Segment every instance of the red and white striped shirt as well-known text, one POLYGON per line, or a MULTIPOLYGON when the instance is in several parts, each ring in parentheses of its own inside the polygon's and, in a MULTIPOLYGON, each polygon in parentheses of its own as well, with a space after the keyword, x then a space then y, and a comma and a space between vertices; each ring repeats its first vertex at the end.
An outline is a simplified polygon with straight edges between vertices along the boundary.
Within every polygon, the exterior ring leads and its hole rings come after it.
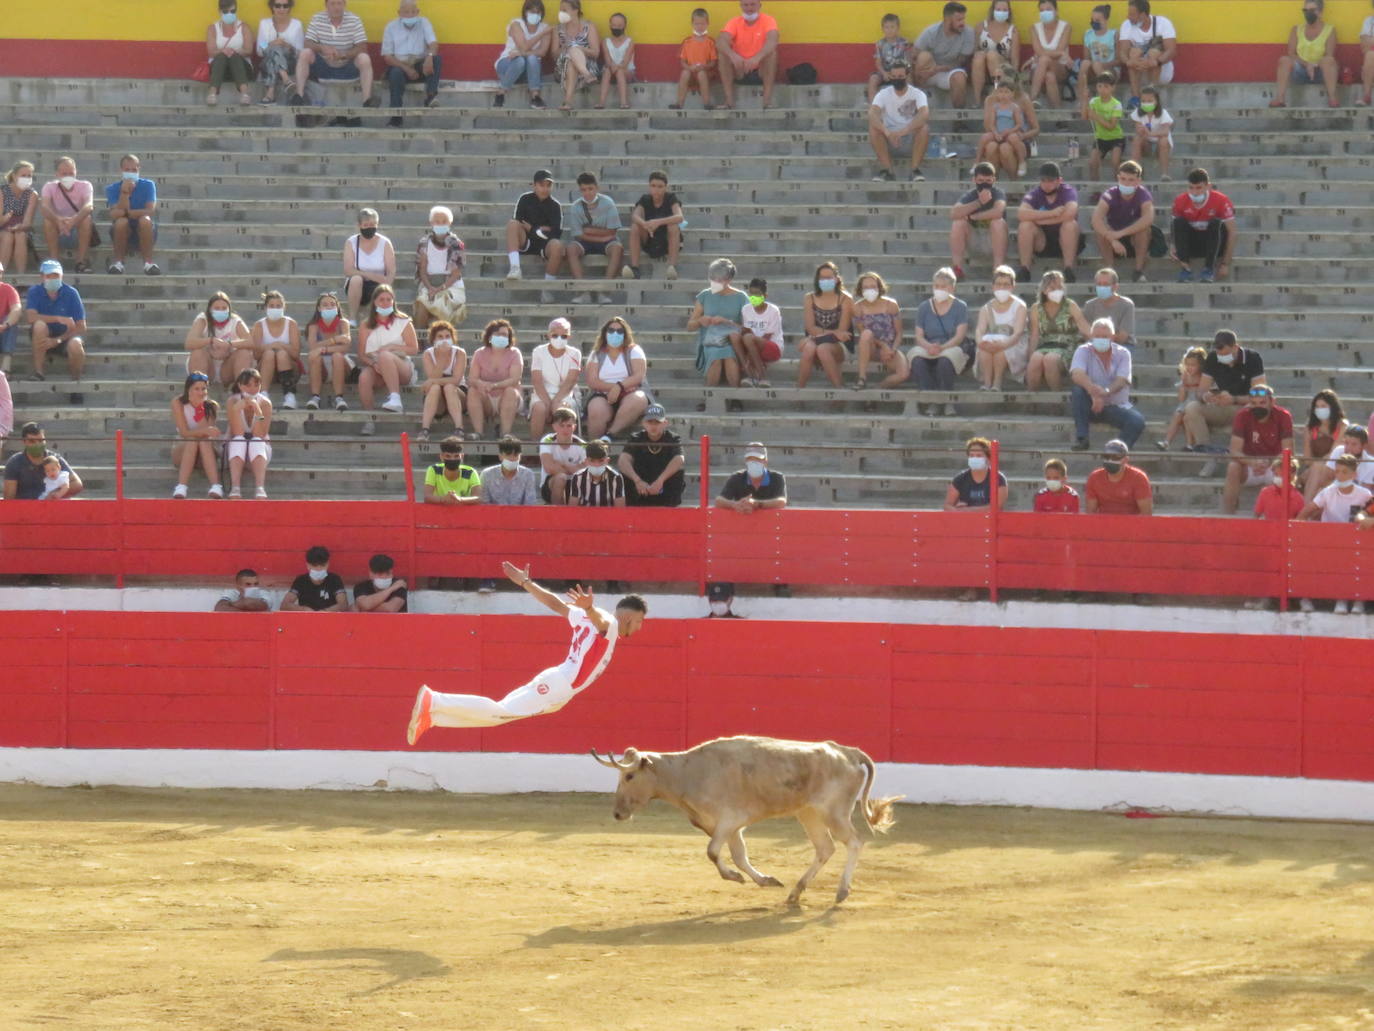
POLYGON ((569 606, 568 620, 573 630, 569 654, 558 669, 565 674, 573 690, 578 691, 590 685, 604 670, 610 661, 618 638, 618 625, 614 616, 602 610, 597 610, 608 625, 606 634, 600 634, 586 612, 575 606, 569 606))

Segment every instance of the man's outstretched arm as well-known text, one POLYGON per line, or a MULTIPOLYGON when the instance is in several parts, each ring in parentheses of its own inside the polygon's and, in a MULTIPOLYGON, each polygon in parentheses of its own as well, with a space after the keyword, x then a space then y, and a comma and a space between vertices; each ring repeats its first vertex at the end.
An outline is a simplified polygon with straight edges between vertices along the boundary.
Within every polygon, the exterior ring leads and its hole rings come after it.
POLYGON ((509 579, 554 612, 565 618, 569 610, 568 605, 556 595, 540 586, 531 579, 528 564, 523 570, 509 562, 503 562, 503 570, 509 579))

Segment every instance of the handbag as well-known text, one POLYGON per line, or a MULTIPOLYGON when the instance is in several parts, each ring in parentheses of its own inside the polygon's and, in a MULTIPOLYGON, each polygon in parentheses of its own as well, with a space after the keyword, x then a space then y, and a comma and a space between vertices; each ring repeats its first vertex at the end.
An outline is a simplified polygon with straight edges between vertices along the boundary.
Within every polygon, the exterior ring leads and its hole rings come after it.
POLYGON ((208 61, 200 61, 194 68, 190 76, 193 81, 204 83, 208 83, 210 78, 210 69, 208 61))

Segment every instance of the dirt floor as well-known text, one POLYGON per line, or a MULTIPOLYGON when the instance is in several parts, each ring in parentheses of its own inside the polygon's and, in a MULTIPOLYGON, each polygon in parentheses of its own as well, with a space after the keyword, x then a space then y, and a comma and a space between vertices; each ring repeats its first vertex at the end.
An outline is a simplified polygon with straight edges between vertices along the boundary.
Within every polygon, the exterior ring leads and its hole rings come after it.
MULTIPOLYGON (((660 802, 627 825, 612 822, 609 795, 475 797, 437 794, 0 788, 0 1028, 125 1029, 220 1031, 408 1031, 412 1029, 732 1029, 844 1031, 851 1029, 1256 1029, 1374 1028, 1374 826, 1162 818, 985 808, 899 807, 897 828, 864 851, 850 900, 833 908, 838 862, 822 873, 798 910, 783 906, 784 890, 723 882, 704 856, 705 838, 660 802)), ((772 821, 750 832, 754 864, 791 882, 809 862, 809 846, 794 821, 772 821)))

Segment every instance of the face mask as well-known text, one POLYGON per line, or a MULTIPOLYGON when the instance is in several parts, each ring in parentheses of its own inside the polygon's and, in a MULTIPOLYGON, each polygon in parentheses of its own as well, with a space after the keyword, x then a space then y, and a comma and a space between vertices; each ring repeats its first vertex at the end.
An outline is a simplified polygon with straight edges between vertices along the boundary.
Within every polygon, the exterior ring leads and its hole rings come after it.
POLYGON ((974 180, 974 186, 975 190, 991 189, 993 185, 993 181, 980 181, 974 180))
POLYGON ((266 316, 269 320, 274 321, 282 319, 284 315, 284 308, 268 308, 266 311, 266 316))
POLYGON ((862 294, 865 300, 869 302, 874 302, 879 298, 880 294, 878 289, 869 287, 863 290, 862 294))
POLYGON ((338 314, 338 310, 334 308, 321 308, 319 311, 320 320, 324 322, 333 322, 338 314))
POLYGON ((267 600, 267 593, 259 587, 253 586, 244 589, 241 593, 242 597, 246 599, 255 599, 265 601, 267 600))
POLYGON ((1110 350, 1112 342, 1110 338, 1093 338, 1091 342, 1094 349, 1100 353, 1104 353, 1110 350))
POLYGON ((725 283, 712 280, 708 282, 708 289, 713 293, 719 293, 724 291, 725 287, 725 283))
POLYGON ((1148 114, 1154 112, 1156 108, 1156 104, 1153 102, 1144 102, 1142 101, 1139 106, 1142 112, 1148 114))
POLYGON ((71 189, 77 181, 75 175, 61 176, 59 181, 62 186, 67 189, 71 189))
POLYGON ((994 10, 993 15, 995 20, 1001 22, 1005 22, 1009 20, 1010 16, 1010 11, 1002 10, 994 10))
POLYGON ((38 444, 26 445, 24 450, 28 456, 36 458, 46 455, 46 444, 40 443, 38 444))
POLYGON ((1355 485, 1353 480, 1349 480, 1347 481, 1337 481, 1337 489, 1343 493, 1350 493, 1355 485))
POLYGON ((43 283, 45 290, 51 294, 55 294, 61 289, 62 283, 61 277, 53 279, 45 279, 43 283))
POLYGON ((1052 492, 1057 492, 1062 490, 1064 484, 1062 480, 1056 479, 1045 479, 1045 488, 1052 492))
POLYGON ((531 27, 537 26, 542 20, 542 16, 536 12, 529 12, 525 14, 525 22, 531 27))
POLYGON ((698 38, 708 36, 708 30, 704 30, 700 31, 694 30, 693 35, 698 38))
POLYGON ((821 292, 833 292, 836 288, 837 280, 831 278, 829 279, 823 278, 818 281, 821 292))
POLYGON ((1124 466, 1122 460, 1103 460, 1102 466, 1108 474, 1114 475, 1120 472, 1124 466))
POLYGON ((1100 20, 1093 20, 1091 24, 1094 31, 1099 33, 1103 31, 1105 27, 1105 23, 1100 20))
POLYGON ((566 11, 560 11, 558 17, 559 22, 562 24, 568 24, 572 19, 572 14, 566 11))
POLYGON ((1054 21, 1056 17, 1056 13, 1053 10, 1039 11, 1039 18, 1042 23, 1049 23, 1054 21))
POLYGON ((447 336, 441 336, 433 339, 433 347, 452 346, 452 339, 447 336))
POLYGON ((401 19, 401 22, 404 27, 408 29, 414 29, 419 23, 420 19, 417 17, 407 17, 401 19))
POLYGON ((1053 303, 1059 303, 1063 301, 1066 292, 1062 289, 1056 289, 1047 292, 1048 299, 1053 303))
POLYGON ((371 239, 375 237, 377 233, 377 227, 366 227, 360 229, 360 235, 365 239, 371 239))
POLYGON ((430 228, 433 235, 442 239, 450 233, 450 227, 447 225, 432 225, 430 228))
POLYGON ((618 28, 612 27, 610 31, 613 37, 619 37, 623 36, 625 32, 625 28, 618 28))
POLYGON ((515 472, 520 468, 521 464, 519 460, 515 459, 501 459, 501 465, 504 470, 508 472, 515 472))
POLYGON ((1314 407, 1313 414, 1318 420, 1325 421, 1329 419, 1331 415, 1331 408, 1324 406, 1314 407))
POLYGON ((493 335, 490 339, 490 343, 494 348, 503 349, 509 346, 510 341, 508 336, 503 336, 493 335))
POLYGON ((443 464, 448 471, 457 471, 462 466, 462 459, 461 456, 457 458, 443 458, 443 464))
POLYGON ((568 336, 558 335, 549 336, 549 343, 553 348, 560 349, 565 348, 569 341, 568 336))
POLYGON ((1208 192, 1196 193, 1189 192, 1188 196, 1191 202, 1196 206, 1200 206, 1204 204, 1208 196, 1208 192))
POLYGON ((974 455, 967 458, 967 465, 970 470, 975 471, 982 471, 987 468, 989 462, 988 458, 980 455, 974 455))
POLYGON ((20 191, 26 191, 32 187, 33 179, 31 176, 21 176, 16 179, 16 185, 20 191))
POLYGON ((1135 186, 1119 185, 1118 188, 1120 195, 1124 197, 1132 197, 1138 188, 1135 186))
POLYGON ((1303 15, 1306 23, 1310 25, 1315 23, 1318 18, 1318 12, 1310 10, 1304 10, 1303 15))
POLYGON ((226 12, 221 15, 222 21, 227 25, 235 24, 237 20, 237 16, 235 12, 226 12))
POLYGON ((389 317, 394 313, 395 309, 394 305, 389 305, 387 306, 374 306, 374 310, 377 315, 381 317, 389 317))
POLYGON ((1113 294, 1113 286, 1096 285, 1095 290, 1097 297, 1104 300, 1109 299, 1113 294))
POLYGON ((1263 406, 1252 406, 1254 417, 1262 421, 1268 418, 1270 413, 1270 408, 1263 406))
POLYGON ((1223 354, 1218 353, 1216 356, 1219 363, 1229 366, 1233 364, 1235 360, 1235 353, 1223 354))
POLYGON ((379 590, 384 590, 390 587, 393 582, 393 577, 374 577, 372 580, 373 585, 379 590))
POLYGON ((907 79, 893 79, 891 84, 897 93, 901 93, 905 91, 907 87, 907 79))
POLYGON ((752 479, 761 479, 766 471, 766 467, 764 463, 754 460, 750 460, 745 463, 748 476, 752 479))
POLYGON ((939 303, 943 303, 949 300, 952 296, 949 291, 939 288, 934 288, 932 295, 934 300, 939 303))
POLYGON ((994 289, 994 298, 1000 303, 1006 303, 1012 297, 1012 291, 1007 289, 994 289))
POLYGON ((122 179, 126 181, 136 181, 139 177, 139 171, 123 171, 121 174, 122 179))
POLYGON ((1275 487, 1282 488, 1286 485, 1286 481, 1282 475, 1276 474, 1272 476, 1272 482, 1275 487))
POLYGON ((594 478, 600 478, 605 474, 607 466, 603 465, 588 465, 587 468, 590 475, 594 478))
POLYGON ((614 347, 619 347, 623 345, 625 340, 625 333, 618 331, 608 331, 606 335, 606 341, 609 346, 614 347))
POLYGON ((743 19, 748 23, 752 23, 759 18, 759 13, 756 12, 751 14, 742 14, 743 19))
POLYGON ((319 583, 323 582, 328 577, 328 570, 327 569, 310 569, 308 575, 312 582, 319 583))
POLYGON ((714 601, 709 603, 709 606, 711 614, 718 617, 724 617, 729 611, 729 603, 721 601, 714 601))

